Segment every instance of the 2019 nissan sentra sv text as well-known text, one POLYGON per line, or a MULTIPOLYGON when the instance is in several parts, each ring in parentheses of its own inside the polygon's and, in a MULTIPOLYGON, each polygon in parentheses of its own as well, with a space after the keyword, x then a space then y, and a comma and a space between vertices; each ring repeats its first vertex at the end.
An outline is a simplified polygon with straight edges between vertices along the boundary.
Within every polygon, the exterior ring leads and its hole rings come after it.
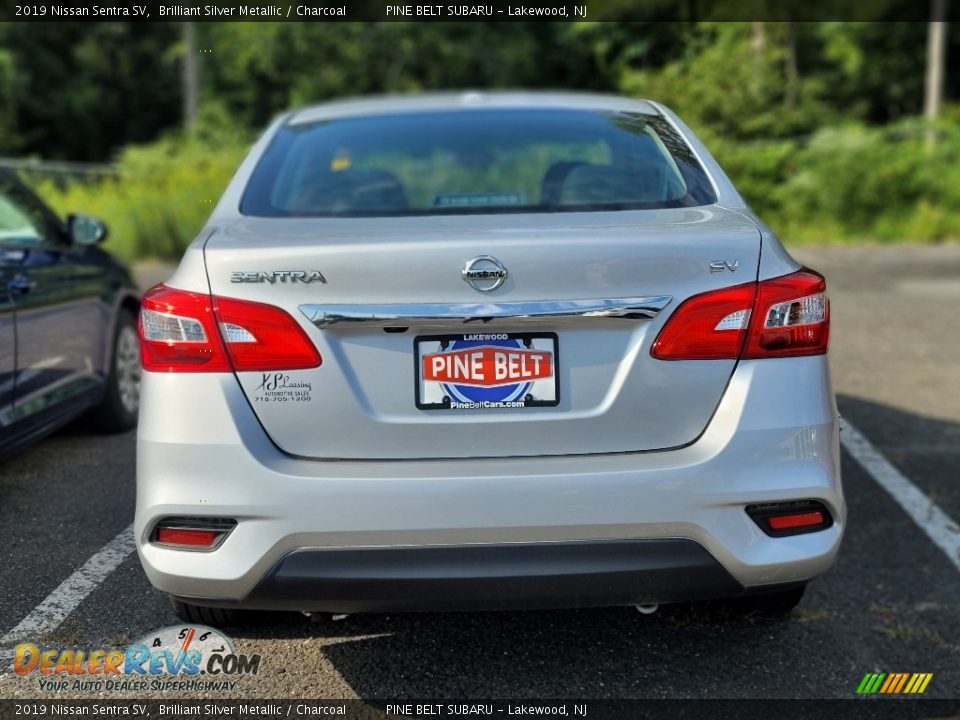
POLYGON ((564 94, 467 94, 336 102, 279 117, 255 145, 170 281, 145 293, 141 318, 144 375, 138 445, 137 545, 147 575, 187 620, 224 623, 239 608, 334 612, 621 605, 748 597, 770 608, 790 608, 807 582, 831 566, 846 522, 838 465, 838 426, 827 361, 829 313, 823 277, 798 265, 745 203, 707 150, 671 111, 651 101, 564 94))

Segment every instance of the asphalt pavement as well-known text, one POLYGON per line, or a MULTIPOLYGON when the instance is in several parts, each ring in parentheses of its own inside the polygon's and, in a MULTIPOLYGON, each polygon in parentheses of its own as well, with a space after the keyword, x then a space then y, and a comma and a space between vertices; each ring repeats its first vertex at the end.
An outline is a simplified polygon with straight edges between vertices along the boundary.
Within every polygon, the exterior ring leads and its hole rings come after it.
MULTIPOLYGON (((299 615, 260 615, 229 631, 239 651, 263 656, 258 676, 240 678, 240 690, 208 693, 210 697, 521 698, 851 698, 867 672, 933 672, 926 698, 960 698, 960 570, 853 457, 844 453, 842 471, 849 508, 848 530, 836 567, 811 585, 800 607, 782 621, 695 605, 665 607, 652 616, 628 608, 570 611, 350 616, 313 622, 299 615)), ((905 476, 954 520, 960 519, 960 288, 960 245, 925 247, 831 247, 794 249, 796 257, 827 276, 833 314, 831 360, 840 411, 905 476)), ((0 566, 0 637, 23 619, 71 573, 132 522, 134 502, 134 435, 96 436, 79 422, 0 465, 0 539, 7 559, 0 566)), ((34 642, 65 647, 123 646, 155 629, 178 622, 163 597, 152 589, 132 554, 54 628, 34 642)), ((0 697, 41 697, 36 676, 19 678, 8 671, 0 674, 0 697)), ((141 267, 143 285, 163 278, 165 266, 141 267)), ((144 697, 144 693, 102 692, 101 697, 144 697)))

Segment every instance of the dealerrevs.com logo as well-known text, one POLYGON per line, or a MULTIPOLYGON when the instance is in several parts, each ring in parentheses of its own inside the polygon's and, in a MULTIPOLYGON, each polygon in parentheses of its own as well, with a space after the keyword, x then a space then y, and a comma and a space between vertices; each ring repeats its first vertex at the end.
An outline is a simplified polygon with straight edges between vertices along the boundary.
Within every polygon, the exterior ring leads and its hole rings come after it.
POLYGON ((142 691, 149 690, 172 691, 180 690, 191 691, 234 690, 238 677, 258 674, 262 657, 258 654, 237 654, 231 639, 213 628, 197 625, 165 627, 146 635, 123 650, 111 649, 78 650, 64 649, 44 649, 33 643, 21 643, 15 647, 14 672, 21 676, 37 675, 40 689, 46 691, 142 691))

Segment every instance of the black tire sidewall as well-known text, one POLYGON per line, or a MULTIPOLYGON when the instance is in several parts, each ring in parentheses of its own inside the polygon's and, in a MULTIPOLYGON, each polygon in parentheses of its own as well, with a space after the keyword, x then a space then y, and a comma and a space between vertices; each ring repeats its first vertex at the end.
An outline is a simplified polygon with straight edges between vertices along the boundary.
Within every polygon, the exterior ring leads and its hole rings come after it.
POLYGON ((94 420, 99 430, 106 432, 121 432, 131 429, 136 426, 139 412, 130 412, 124 405, 120 396, 117 371, 117 356, 120 337, 123 329, 127 327, 137 332, 137 321, 134 315, 130 310, 123 308, 118 313, 114 328, 111 346, 110 368, 106 383, 104 398, 101 404, 94 413, 94 420))

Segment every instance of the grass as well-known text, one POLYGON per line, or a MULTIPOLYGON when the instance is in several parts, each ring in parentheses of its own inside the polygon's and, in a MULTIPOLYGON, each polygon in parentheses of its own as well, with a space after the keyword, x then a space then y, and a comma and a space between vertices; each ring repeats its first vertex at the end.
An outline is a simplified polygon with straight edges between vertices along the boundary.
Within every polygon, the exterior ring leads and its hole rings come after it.
POLYGON ((73 212, 82 212, 102 218, 111 230, 104 248, 126 261, 149 258, 176 260, 200 230, 246 152, 247 146, 241 143, 215 144, 201 141, 169 138, 148 146, 128 148, 117 163, 119 177, 91 182, 75 182, 62 186, 48 180, 37 184, 38 193, 63 216, 73 212))

